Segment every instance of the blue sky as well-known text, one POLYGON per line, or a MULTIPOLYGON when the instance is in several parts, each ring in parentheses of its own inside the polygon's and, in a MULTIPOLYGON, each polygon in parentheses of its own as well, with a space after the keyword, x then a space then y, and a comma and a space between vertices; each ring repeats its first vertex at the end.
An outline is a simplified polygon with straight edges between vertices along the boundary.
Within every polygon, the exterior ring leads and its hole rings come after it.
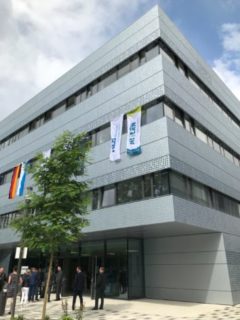
POLYGON ((0 121, 76 64, 125 28, 156 4, 160 4, 161 7, 200 54, 236 95, 240 100, 240 0, 104 0, 53 0, 49 1, 29 0, 1 0, 0 5, 0 105, 0 121))

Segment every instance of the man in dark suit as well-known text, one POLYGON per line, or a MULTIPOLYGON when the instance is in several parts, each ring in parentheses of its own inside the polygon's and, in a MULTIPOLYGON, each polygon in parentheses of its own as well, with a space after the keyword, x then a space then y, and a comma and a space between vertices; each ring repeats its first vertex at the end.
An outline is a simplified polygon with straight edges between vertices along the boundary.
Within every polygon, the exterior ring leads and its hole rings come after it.
POLYGON ((75 310, 75 305, 77 296, 79 296, 80 302, 80 308, 82 311, 83 307, 83 294, 85 283, 85 277, 81 269, 81 267, 77 266, 76 268, 76 272, 73 284, 73 297, 72 306, 72 310, 75 310))
POLYGON ((97 310, 98 308, 98 302, 99 298, 101 299, 100 308, 98 309, 103 309, 104 303, 104 293, 106 285, 106 278, 104 272, 104 267, 100 267, 99 270, 99 272, 97 276, 96 283, 96 288, 95 303, 95 307, 91 310, 97 310))

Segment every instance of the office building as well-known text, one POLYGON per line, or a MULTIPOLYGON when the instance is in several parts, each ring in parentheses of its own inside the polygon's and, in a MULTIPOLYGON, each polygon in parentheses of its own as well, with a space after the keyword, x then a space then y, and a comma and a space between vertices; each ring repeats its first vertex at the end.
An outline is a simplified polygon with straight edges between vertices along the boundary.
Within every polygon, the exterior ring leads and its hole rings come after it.
MULTIPOLYGON (((157 5, 133 24, 26 103, 0 123, 0 264, 13 265, 13 254, 18 238, 8 227, 8 222, 18 214, 17 207, 20 197, 9 200, 8 195, 13 168, 18 164, 33 158, 37 152, 49 149, 57 136, 65 130, 76 132, 87 131, 93 142, 91 154, 92 162, 88 167, 88 180, 91 186, 92 200, 89 217, 90 225, 84 230, 86 238, 70 250, 62 247, 58 257, 68 278, 79 260, 88 275, 88 289, 96 266, 105 264, 107 279, 106 296, 125 299, 146 297, 150 298, 226 304, 240 304, 240 104, 238 100, 199 55, 157 5), (141 153, 133 156, 127 154, 127 133, 126 114, 141 105, 141 153), (110 161, 110 122, 123 113, 123 122, 120 161, 110 161)), ((37 264, 39 253, 32 252, 29 258, 37 264)), ((28 176, 27 185, 31 183, 28 176)))

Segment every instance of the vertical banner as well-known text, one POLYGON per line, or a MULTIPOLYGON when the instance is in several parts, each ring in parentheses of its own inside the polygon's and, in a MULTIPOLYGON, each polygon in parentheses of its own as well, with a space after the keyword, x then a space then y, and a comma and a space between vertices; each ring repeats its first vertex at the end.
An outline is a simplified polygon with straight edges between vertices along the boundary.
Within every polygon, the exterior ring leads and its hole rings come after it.
POLYGON ((123 120, 123 115, 120 115, 120 116, 111 121, 111 143, 110 160, 113 161, 119 160, 121 156, 120 157, 121 141, 122 132, 123 120))
POLYGON ((9 191, 9 199, 13 199, 15 197, 17 188, 17 183, 21 168, 21 165, 16 166, 13 170, 12 179, 11 178, 11 183, 9 191))
POLYGON ((141 106, 138 106, 137 108, 128 113, 127 114, 127 154, 132 155, 139 155, 141 152, 141 144, 140 140, 141 128, 141 106))
POLYGON ((21 165, 21 171, 18 183, 17 194, 17 196, 23 196, 25 183, 26 177, 26 164, 24 161, 21 165))

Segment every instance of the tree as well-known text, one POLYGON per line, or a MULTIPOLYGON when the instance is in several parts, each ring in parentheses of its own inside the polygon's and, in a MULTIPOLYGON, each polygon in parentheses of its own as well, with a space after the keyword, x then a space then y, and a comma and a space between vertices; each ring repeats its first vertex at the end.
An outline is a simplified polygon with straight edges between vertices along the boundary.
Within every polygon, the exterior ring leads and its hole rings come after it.
POLYGON ((88 154, 90 150, 90 143, 85 134, 74 135, 67 131, 57 138, 53 146, 51 157, 45 158, 42 153, 37 155, 37 160, 29 171, 32 175, 34 183, 34 189, 28 197, 30 196, 30 201, 23 201, 20 205, 20 210, 24 213, 14 220, 11 225, 17 232, 21 234, 21 244, 32 249, 38 249, 45 253, 49 254, 49 266, 42 313, 42 320, 45 320, 48 292, 54 255, 59 249, 63 245, 78 241, 82 235, 82 228, 89 224, 86 217, 89 200, 88 184, 81 179, 84 174, 86 165, 88 162, 88 154))

